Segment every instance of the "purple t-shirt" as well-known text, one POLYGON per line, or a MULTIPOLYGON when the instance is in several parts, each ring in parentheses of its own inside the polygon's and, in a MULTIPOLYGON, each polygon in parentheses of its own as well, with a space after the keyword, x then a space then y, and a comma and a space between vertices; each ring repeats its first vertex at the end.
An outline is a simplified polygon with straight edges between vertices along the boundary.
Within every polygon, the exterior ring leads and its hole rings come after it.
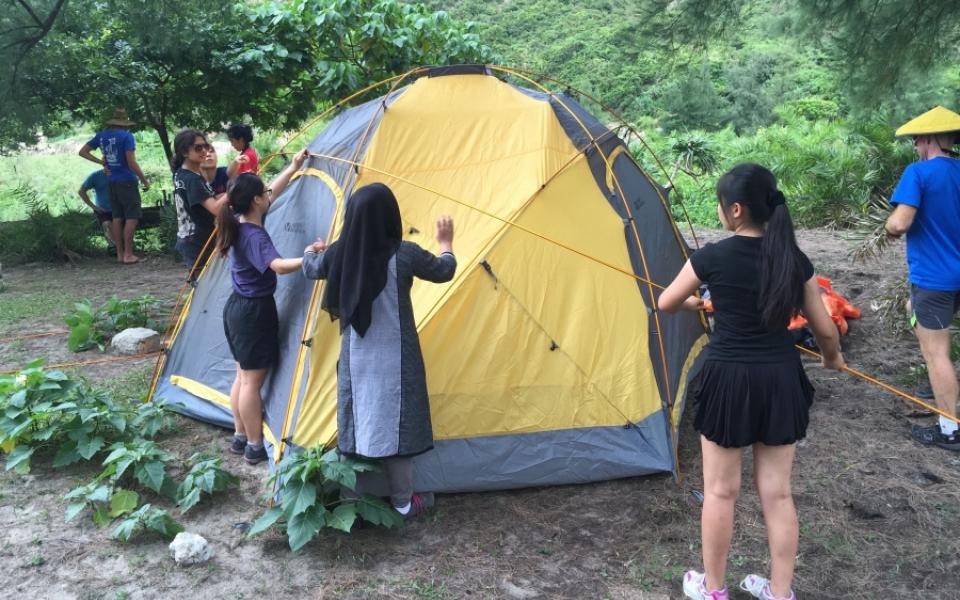
POLYGON ((262 227, 249 223, 239 223, 237 239, 230 251, 232 261, 231 274, 233 289, 238 295, 250 298, 270 296, 275 292, 277 283, 276 273, 270 269, 270 264, 274 259, 281 258, 268 234, 262 227))

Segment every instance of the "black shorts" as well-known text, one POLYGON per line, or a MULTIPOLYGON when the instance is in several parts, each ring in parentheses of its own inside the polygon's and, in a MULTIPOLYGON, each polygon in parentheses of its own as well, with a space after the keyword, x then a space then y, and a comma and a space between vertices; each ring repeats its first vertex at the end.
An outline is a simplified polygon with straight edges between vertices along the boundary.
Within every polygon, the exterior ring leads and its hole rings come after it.
POLYGON ((94 215, 97 219, 98 225, 102 225, 105 223, 110 223, 112 220, 112 212, 108 211, 104 212, 94 211, 94 215))
POLYGON ((804 438, 809 420, 809 409, 813 400, 814 390, 798 356, 795 360, 773 363, 750 363, 707 360, 693 389, 694 396, 699 404, 694 423, 695 428, 706 438, 723 447, 746 447, 758 442, 768 445, 787 445, 804 438))
POLYGON ((224 306, 223 317, 224 331, 233 357, 239 364, 241 369, 248 370, 267 368, 275 364, 279 355, 279 322, 275 301, 273 295, 256 298, 247 298, 233 292, 224 306))
POLYGON ((205 252, 203 249, 206 242, 206 238, 198 242, 199 236, 196 235, 190 238, 178 238, 175 247, 176 251, 180 254, 183 259, 183 264, 189 269, 193 268, 194 264, 198 264, 193 277, 197 277, 211 255, 215 245, 212 239, 208 245, 207 243, 205 252), (200 259, 199 263, 196 262, 199 257, 200 259))
POLYGON ((920 325, 924 328, 930 330, 943 330, 948 328, 960 308, 960 291, 946 291, 932 290, 911 285, 911 303, 912 309, 911 322, 912 326, 920 325))
POLYGON ((109 182, 111 211, 114 219, 125 220, 139 220, 142 215, 141 198, 137 179, 132 181, 109 182))

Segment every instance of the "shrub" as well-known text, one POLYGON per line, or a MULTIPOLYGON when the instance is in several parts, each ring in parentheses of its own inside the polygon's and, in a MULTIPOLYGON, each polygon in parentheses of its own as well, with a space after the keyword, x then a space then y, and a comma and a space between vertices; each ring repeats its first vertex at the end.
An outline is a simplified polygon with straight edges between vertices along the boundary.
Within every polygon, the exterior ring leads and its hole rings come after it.
POLYGON ((4 192, 12 196, 13 201, 26 207, 28 216, 26 220, 0 223, 0 236, 3 240, 0 250, 0 260, 11 263, 72 261, 94 253, 97 247, 93 237, 99 235, 95 218, 86 212, 69 210, 58 216, 54 216, 33 187, 21 183, 17 188, 4 192))
POLYGON ((403 521, 399 514, 381 499, 366 495, 354 498, 341 498, 341 489, 356 490, 357 473, 378 470, 378 465, 341 456, 334 450, 325 452, 321 445, 312 449, 291 453, 284 458, 269 482, 277 486, 280 504, 268 509, 253 525, 247 535, 253 536, 275 525, 285 528, 291 550, 297 551, 317 535, 322 528, 329 528, 349 532, 358 517, 374 524, 390 528, 402 525, 403 521))

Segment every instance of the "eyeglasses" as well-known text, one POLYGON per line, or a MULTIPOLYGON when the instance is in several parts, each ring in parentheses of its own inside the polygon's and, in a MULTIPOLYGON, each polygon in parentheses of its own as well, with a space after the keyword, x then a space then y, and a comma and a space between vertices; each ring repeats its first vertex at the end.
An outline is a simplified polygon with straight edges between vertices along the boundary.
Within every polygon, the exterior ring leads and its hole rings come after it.
POLYGON ((192 145, 192 150, 199 153, 207 152, 211 152, 213 150, 213 146, 208 143, 201 143, 192 145))
POLYGON ((267 196, 272 198, 273 192, 272 188, 266 188, 264 193, 267 196))

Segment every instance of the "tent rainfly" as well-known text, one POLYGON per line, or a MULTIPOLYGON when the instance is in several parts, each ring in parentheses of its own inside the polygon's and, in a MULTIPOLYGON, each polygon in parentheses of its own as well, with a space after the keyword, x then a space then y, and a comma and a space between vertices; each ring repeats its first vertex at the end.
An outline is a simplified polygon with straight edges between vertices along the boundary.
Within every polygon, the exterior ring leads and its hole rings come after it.
MULTIPOLYGON (((454 216, 458 272, 447 285, 414 283, 412 297, 427 373, 436 448, 415 458, 416 490, 444 492, 486 490, 595 481, 676 470, 676 436, 687 380, 706 339, 702 317, 691 313, 666 315, 656 312, 657 286, 670 281, 687 259, 687 247, 671 216, 664 191, 633 159, 622 140, 566 93, 551 93, 529 78, 531 90, 504 81, 519 72, 496 66, 469 65, 416 70, 416 79, 382 97, 338 113, 308 146, 312 156, 272 207, 265 224, 282 256, 298 256, 314 238, 336 239, 351 190, 376 181, 390 185, 399 200, 406 238, 435 251, 434 222, 441 213, 454 216)), ((323 284, 295 274, 280 278, 276 298, 281 321, 281 356, 264 386, 265 435, 276 461, 287 451, 336 442, 336 369, 340 330, 319 307, 323 284)), ((221 313, 231 290, 229 261, 214 256, 205 266, 172 331, 154 397, 181 404, 185 415, 231 428, 228 394, 236 370, 223 334, 221 313)))

